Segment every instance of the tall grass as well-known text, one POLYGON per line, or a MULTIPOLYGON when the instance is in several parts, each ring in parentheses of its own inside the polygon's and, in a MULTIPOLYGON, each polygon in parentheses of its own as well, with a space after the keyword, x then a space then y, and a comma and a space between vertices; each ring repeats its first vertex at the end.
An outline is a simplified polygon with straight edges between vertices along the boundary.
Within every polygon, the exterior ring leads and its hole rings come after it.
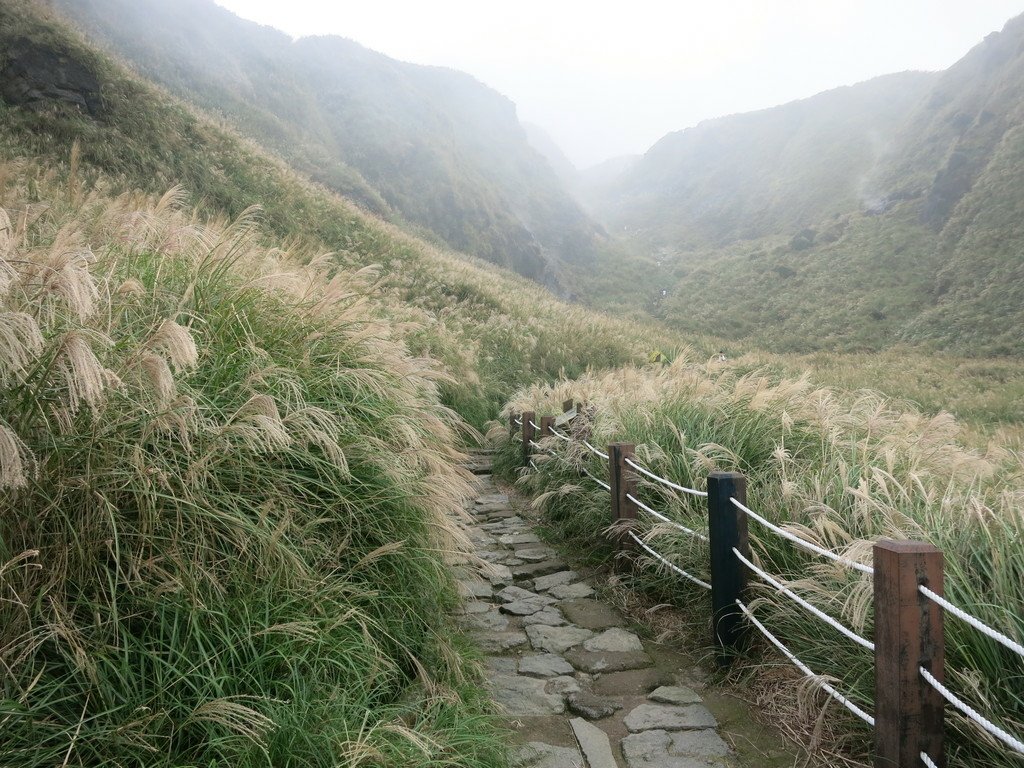
POLYGON ((436 366, 414 356, 367 304, 369 274, 339 271, 333 260, 263 247, 255 211, 229 221, 204 222, 187 211, 177 190, 158 200, 130 194, 115 197, 43 176, 31 178, 35 190, 8 185, 0 218, 0 665, 0 763, 6 766, 501 765, 503 753, 444 615, 456 600, 444 558, 466 546, 452 521, 470 487, 456 464, 463 423, 438 401, 436 366))
MULTIPOLYGON (((588 402, 594 409, 593 442, 599 446, 616 439, 636 442, 638 458, 660 475, 701 489, 710 470, 739 470, 747 475, 749 504, 760 514, 852 559, 870 562, 871 542, 881 537, 925 539, 945 552, 947 598, 1009 635, 1024 640, 1024 469, 1020 454, 993 443, 985 453, 963 447, 958 426, 949 415, 926 416, 869 391, 844 393, 812 385, 809 378, 783 379, 757 373, 736 374, 728 364, 679 360, 667 367, 622 370, 521 390, 506 409, 556 413, 567 396, 588 402)), ((1024 661, 953 617, 947 617, 947 680, 964 698, 1012 733, 1024 733, 1024 661)), ((803 554, 751 520, 751 543, 758 563, 814 603, 870 637, 872 624, 871 578, 803 554)), ((756 588, 755 612, 815 671, 840 681, 838 686, 870 709, 873 692, 872 654, 847 640, 769 588, 756 588)), ((581 465, 604 477, 605 465, 575 446, 558 459, 537 455, 539 471, 527 473, 520 481, 537 495, 550 521, 579 545, 607 555, 608 496, 578 474, 581 465)), ((1020 760, 954 712, 949 715, 951 765, 1018 766, 1020 760)), ((707 546, 662 524, 645 529, 651 544, 689 571, 707 578, 707 546)), ((706 526, 703 500, 666 493, 642 480, 642 495, 648 503, 699 529, 706 526)), ((679 580, 673 590, 676 600, 706 622, 710 605, 699 589, 679 580)), ((828 713, 849 735, 848 750, 863 755, 870 742, 863 728, 842 710, 828 713)), ((507 475, 514 476, 516 441, 508 441, 503 462, 507 475)), ((664 570, 647 561, 650 571, 662 574, 647 582, 666 595, 664 570)))

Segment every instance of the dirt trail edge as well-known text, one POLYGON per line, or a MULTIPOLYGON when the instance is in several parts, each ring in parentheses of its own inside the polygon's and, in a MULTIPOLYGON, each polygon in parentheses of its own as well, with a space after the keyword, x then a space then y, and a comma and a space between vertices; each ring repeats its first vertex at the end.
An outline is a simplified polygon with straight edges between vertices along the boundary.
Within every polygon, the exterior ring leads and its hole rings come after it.
MULTIPOLYGON (((737 768, 741 762, 718 733, 719 723, 699 692, 705 675, 691 660, 661 645, 642 640, 615 608, 595 598, 592 585, 535 535, 529 520, 515 511, 523 502, 499 491, 483 467, 476 469, 479 496, 468 504, 468 533, 486 567, 475 572, 463 567, 459 575, 464 601, 460 621, 484 652, 489 690, 521 742, 516 750, 514 765, 531 768, 737 768)), ((774 750, 769 750, 780 764, 792 763, 774 750)))

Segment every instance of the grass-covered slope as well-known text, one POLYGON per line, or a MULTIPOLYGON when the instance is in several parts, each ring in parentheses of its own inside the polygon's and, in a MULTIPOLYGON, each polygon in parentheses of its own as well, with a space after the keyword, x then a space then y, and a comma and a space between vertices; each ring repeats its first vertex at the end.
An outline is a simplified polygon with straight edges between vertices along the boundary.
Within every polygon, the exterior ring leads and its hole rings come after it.
POLYGON ((836 89, 778 107, 705 121, 694 127, 665 136, 617 179, 596 204, 597 213, 616 233, 625 229, 643 243, 680 250, 780 234, 790 234, 836 214, 859 209, 870 194, 865 181, 889 148, 889 137, 935 79, 933 74, 906 72, 836 89))
POLYGON ((672 346, 664 335, 646 326, 619 322, 559 301, 534 283, 474 258, 437 248, 369 215, 342 198, 296 174, 281 161, 130 74, 82 42, 72 31, 16 0, 0 7, 0 73, 12 72, 9 52, 20 46, 37 52, 41 58, 72 63, 46 74, 59 81, 73 64, 94 79, 99 108, 94 115, 51 98, 23 106, 0 98, 0 149, 6 158, 36 157, 56 167, 68 167, 72 144, 80 143, 80 175, 85 186, 102 176, 127 189, 138 188, 157 195, 180 184, 202 211, 235 217, 254 204, 261 206, 260 222, 275 241, 302 245, 310 252, 330 252, 335 263, 350 268, 377 267, 382 311, 405 329, 413 351, 440 359, 454 379, 441 385, 443 399, 478 427, 495 414, 511 390, 541 377, 554 377, 563 369, 571 376, 586 369, 646 358, 651 349, 672 346))
MULTIPOLYGON (((1024 516, 1020 506, 1024 475, 1020 452, 994 441, 986 452, 964 448, 964 435, 948 413, 931 417, 872 392, 846 393, 813 385, 808 378, 789 379, 727 363, 702 364, 679 358, 672 366, 621 370, 519 391, 507 410, 557 413, 568 396, 592 408, 591 442, 602 447, 613 441, 634 442, 639 460, 656 473, 688 487, 701 489, 711 470, 739 470, 748 477, 748 504, 758 513, 795 534, 856 561, 871 563, 871 542, 882 537, 929 540, 945 552, 945 597, 1017 641, 1024 640, 1024 516)), ((542 444, 561 458, 535 451, 536 471, 521 471, 521 448, 504 427, 494 430, 505 445, 502 463, 507 475, 535 494, 554 533, 578 551, 612 555, 607 532, 609 505, 607 492, 579 473, 581 467, 604 479, 608 466, 579 444, 550 438, 542 444)), ((750 603, 759 619, 818 674, 823 675, 869 712, 873 705, 873 656, 752 575, 750 603)), ((1024 735, 1024 659, 946 614, 946 683, 970 704, 1012 734, 1024 735)), ((872 637, 872 579, 799 550, 751 519, 751 545, 759 565, 806 599, 867 638, 872 637)), ((806 685, 771 670, 784 663, 766 643, 756 641, 748 659, 779 686, 763 697, 816 735, 867 763, 872 737, 862 723, 806 685)), ((1019 756, 947 707, 948 764, 1008 768, 1019 765, 1019 756)), ((709 637, 710 603, 707 593, 641 554, 641 576, 634 584, 652 590, 659 601, 683 606, 702 637, 709 637)), ((641 513, 640 528, 648 543, 690 573, 708 579, 707 544, 641 513)), ((649 505, 694 530, 707 530, 705 501, 670 491, 640 476, 640 496, 649 505)))
POLYGON ((238 130, 283 156, 299 171, 385 215, 396 217, 432 232, 451 247, 470 252, 552 286, 558 283, 562 264, 592 258, 594 227, 564 189, 550 167, 530 146, 516 116, 514 103, 462 72, 399 62, 338 36, 292 40, 283 33, 242 20, 208 0, 62 0, 54 5, 153 81, 229 121, 238 130))
POLYGON ((83 191, 74 175, 66 185, 26 164, 6 170, 0 222, 0 556, 0 660, 0 761, 4 766, 103 765, 141 766, 280 765, 501 765, 501 753, 444 614, 456 598, 442 554, 462 547, 452 519, 469 485, 454 464, 461 421, 439 404, 430 363, 413 357, 369 311, 361 276, 337 271, 322 259, 297 269, 280 250, 261 248, 251 216, 226 225, 197 220, 173 193, 158 199, 83 191))

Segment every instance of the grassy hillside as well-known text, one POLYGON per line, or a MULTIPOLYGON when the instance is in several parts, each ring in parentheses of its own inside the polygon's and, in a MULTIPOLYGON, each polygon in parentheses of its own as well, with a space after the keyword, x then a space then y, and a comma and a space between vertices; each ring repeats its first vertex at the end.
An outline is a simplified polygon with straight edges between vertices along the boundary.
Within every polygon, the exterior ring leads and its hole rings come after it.
POLYGON ((342 38, 326 37, 292 40, 282 33, 242 20, 208 0, 167 3, 155 0, 61 0, 54 5, 149 78, 228 121, 233 127, 284 157, 301 172, 379 213, 423 228, 454 248, 469 252, 550 285, 559 285, 561 266, 586 261, 592 256, 594 227, 561 186, 553 171, 528 143, 511 102, 462 72, 401 63, 342 38))
POLYGON ((1019 225, 1024 204, 1020 179, 1024 98, 1024 17, 1011 20, 944 73, 888 76, 768 110, 711 121, 665 138, 606 189, 599 209, 614 233, 629 240, 637 276, 632 294, 595 282, 594 289, 620 306, 632 302, 679 329, 751 341, 764 349, 786 352, 881 350, 899 344, 966 355, 1018 355, 1024 351, 1024 319, 1019 310, 1024 233, 1019 225))
POLYGON ((0 227, 0 490, 0 662, 0 752, 3 765, 247 766, 355 764, 501 766, 502 748, 445 612, 458 600, 441 553, 457 553, 464 545, 451 516, 470 488, 455 465, 462 422, 438 402, 433 365, 411 354, 368 309, 365 279, 318 259, 300 268, 280 249, 266 248, 252 216, 207 223, 184 207, 180 192, 154 199, 84 184, 72 166, 61 175, 24 161, 4 162, 0 227))
POLYGON ((929 87, 935 76, 910 72, 875 79, 770 109, 711 120, 664 137, 619 178, 596 205, 599 216, 616 232, 626 228, 635 238, 649 245, 688 249, 778 234, 790 234, 836 214, 860 209, 867 191, 863 184, 887 148, 887 140, 910 107, 929 87))
MULTIPOLYGON (((353 268, 372 266, 378 271, 382 310, 397 322, 409 325, 408 342, 415 352, 441 359, 454 379, 441 385, 444 400, 477 426, 495 414, 510 390, 535 379, 645 358, 653 347, 668 348, 672 342, 650 326, 615 322, 603 316, 559 302, 539 286, 477 259, 436 248, 368 215, 345 200, 303 179, 279 160, 135 78, 78 40, 74 33, 28 10, 28 3, 8 3, 0 8, 0 41, 5 52, 27 50, 44 61, 61 57, 88 72, 103 95, 101 109, 94 115, 52 98, 29 107, 0 102, 0 143, 5 157, 39 157, 56 166, 67 166, 73 142, 79 142, 79 174, 86 187, 101 175, 118 185, 158 194, 180 184, 202 211, 236 217, 253 204, 261 205, 260 222, 272 237, 310 252, 330 252, 338 265, 353 268)), ((18 71, 7 54, 0 56, 0 73, 18 71)), ((50 77, 66 77, 66 70, 43 70, 50 77)))
MULTIPOLYGON (((739 470, 748 477, 748 503, 755 511, 794 534, 858 562, 870 563, 871 543, 881 537, 929 540, 945 552, 945 597, 1018 641, 1024 638, 1024 518, 1020 503, 1024 475, 1019 444, 994 442, 984 451, 966 447, 964 433, 948 413, 933 417, 869 391, 845 392, 818 386, 808 377, 790 378, 735 362, 718 363, 680 357, 670 366, 630 368, 524 389, 511 398, 508 411, 556 414, 567 396, 584 401, 592 408, 591 441, 599 447, 614 441, 635 442, 637 458, 655 473, 691 488, 703 488, 710 470, 739 470)), ((548 438, 533 457, 538 471, 521 471, 521 446, 499 427, 492 434, 504 447, 505 476, 536 495, 552 534, 576 550, 607 561, 614 554, 608 532, 608 493, 580 473, 581 468, 606 479, 608 467, 580 444, 548 438)), ((749 604, 761 621, 814 670, 868 711, 873 707, 873 654, 825 625, 753 575, 749 604)), ((1024 734, 1024 659, 946 615, 946 685, 1013 735, 1024 734)), ((751 520, 750 542, 757 564, 813 604, 869 639, 873 630, 871 578, 803 552, 751 520)), ((871 763, 871 735, 862 722, 814 691, 815 686, 778 670, 787 663, 756 636, 744 664, 763 673, 757 685, 770 716, 801 724, 820 749, 819 738, 862 765, 871 763)), ((655 601, 682 607, 703 643, 711 623, 709 594, 640 553, 638 575, 621 577, 632 586, 651 591, 655 601)), ((1019 765, 1020 757, 947 707, 947 757, 949 764, 1006 768, 1019 765)), ((673 563, 706 581, 709 556, 706 543, 641 513, 638 533, 673 563)), ((675 493, 640 476, 639 493, 645 503, 693 530, 706 531, 706 505, 702 499, 675 493)))

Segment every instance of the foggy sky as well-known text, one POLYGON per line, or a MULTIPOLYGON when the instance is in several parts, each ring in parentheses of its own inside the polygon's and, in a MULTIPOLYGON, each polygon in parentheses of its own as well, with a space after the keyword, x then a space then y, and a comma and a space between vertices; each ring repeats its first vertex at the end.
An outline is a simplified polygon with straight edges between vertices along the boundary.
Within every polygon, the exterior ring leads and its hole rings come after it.
POLYGON ((1024 0, 710 0, 700 3, 681 0, 637 0, 613 3, 575 0, 521 0, 499 3, 482 0, 420 0, 328 3, 321 0, 216 0, 219 4, 243 17, 278 28, 294 37, 316 34, 338 34, 400 60, 460 68, 515 101, 520 119, 543 127, 581 169, 617 155, 642 153, 665 134, 717 116, 768 107, 883 74, 911 69, 943 70, 1014 15, 1024 12, 1024 0))

